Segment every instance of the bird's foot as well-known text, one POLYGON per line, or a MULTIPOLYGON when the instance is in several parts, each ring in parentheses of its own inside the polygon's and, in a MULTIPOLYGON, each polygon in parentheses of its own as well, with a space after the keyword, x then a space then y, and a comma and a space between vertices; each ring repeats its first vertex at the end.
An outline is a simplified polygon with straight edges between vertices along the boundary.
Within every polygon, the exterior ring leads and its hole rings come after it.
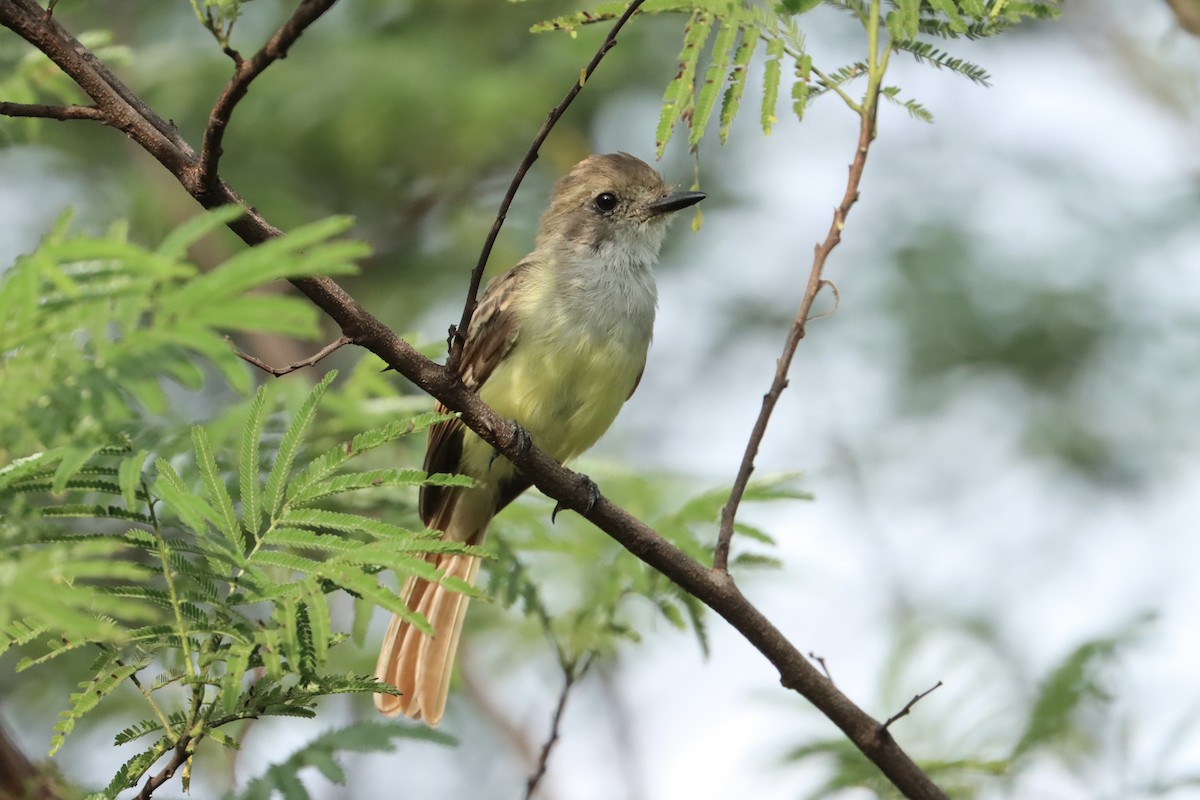
MULTIPOLYGON (((586 499, 582 515, 585 516, 590 513, 601 496, 599 488, 595 482, 587 475, 579 474, 582 488, 586 495, 586 499)), ((553 509, 551 519, 553 524, 558 513, 566 508, 562 501, 558 501, 553 509)))
MULTIPOLYGON (((509 420, 513 427, 513 441, 516 448, 522 453, 526 452, 532 447, 532 438, 526 429, 514 420, 509 420)), ((495 461, 502 455, 500 451, 493 449, 488 465, 489 470, 495 461)))

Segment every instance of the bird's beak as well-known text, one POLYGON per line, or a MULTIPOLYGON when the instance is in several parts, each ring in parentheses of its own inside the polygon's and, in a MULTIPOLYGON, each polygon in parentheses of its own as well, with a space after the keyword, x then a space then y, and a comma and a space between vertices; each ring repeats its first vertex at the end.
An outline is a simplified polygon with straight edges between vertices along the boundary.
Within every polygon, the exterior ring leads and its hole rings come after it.
POLYGON ((676 211, 694 205, 707 197, 706 193, 694 191, 679 191, 669 193, 643 207, 646 217, 652 217, 676 211))

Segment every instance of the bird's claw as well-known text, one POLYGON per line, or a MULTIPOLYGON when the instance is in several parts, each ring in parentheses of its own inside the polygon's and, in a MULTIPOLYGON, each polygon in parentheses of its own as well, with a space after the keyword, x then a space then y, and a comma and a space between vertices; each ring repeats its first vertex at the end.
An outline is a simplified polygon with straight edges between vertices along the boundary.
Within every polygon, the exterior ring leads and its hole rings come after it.
MULTIPOLYGON (((509 420, 513 427, 513 441, 516 448, 523 453, 528 451, 532 445, 532 438, 526 429, 514 420, 509 420)), ((489 471, 494 461, 502 455, 499 450, 493 449, 488 465, 489 471)))
MULTIPOLYGON (((582 515, 586 516, 591 513, 594 507, 601 497, 600 491, 597 485, 589 476, 581 474, 579 475, 582 488, 586 495, 586 500, 582 515)), ((552 524, 554 524, 558 513, 567 508, 562 501, 558 501, 553 509, 551 517, 552 524)))

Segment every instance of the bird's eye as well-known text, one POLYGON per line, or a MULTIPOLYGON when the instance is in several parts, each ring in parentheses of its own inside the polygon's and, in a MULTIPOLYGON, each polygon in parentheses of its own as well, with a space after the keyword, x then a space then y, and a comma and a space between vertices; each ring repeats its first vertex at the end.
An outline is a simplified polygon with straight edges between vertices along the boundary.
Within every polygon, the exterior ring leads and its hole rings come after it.
POLYGON ((618 205, 618 199, 616 195, 610 192, 605 192, 598 195, 593 201, 596 208, 603 212, 610 212, 618 205))

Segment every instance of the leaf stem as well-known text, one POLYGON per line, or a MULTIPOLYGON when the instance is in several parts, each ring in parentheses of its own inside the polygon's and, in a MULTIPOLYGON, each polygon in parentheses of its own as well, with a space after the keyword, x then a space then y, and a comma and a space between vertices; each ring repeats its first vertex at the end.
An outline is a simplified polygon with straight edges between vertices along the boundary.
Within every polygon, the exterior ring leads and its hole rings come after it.
POLYGON ((198 678, 198 669, 192 658, 189 638, 183 618, 180 601, 171 574, 171 569, 169 561, 169 553, 154 507, 154 501, 144 480, 142 486, 147 498, 147 505, 149 514, 155 533, 156 547, 163 570, 164 577, 179 633, 181 645, 189 676, 198 678))

